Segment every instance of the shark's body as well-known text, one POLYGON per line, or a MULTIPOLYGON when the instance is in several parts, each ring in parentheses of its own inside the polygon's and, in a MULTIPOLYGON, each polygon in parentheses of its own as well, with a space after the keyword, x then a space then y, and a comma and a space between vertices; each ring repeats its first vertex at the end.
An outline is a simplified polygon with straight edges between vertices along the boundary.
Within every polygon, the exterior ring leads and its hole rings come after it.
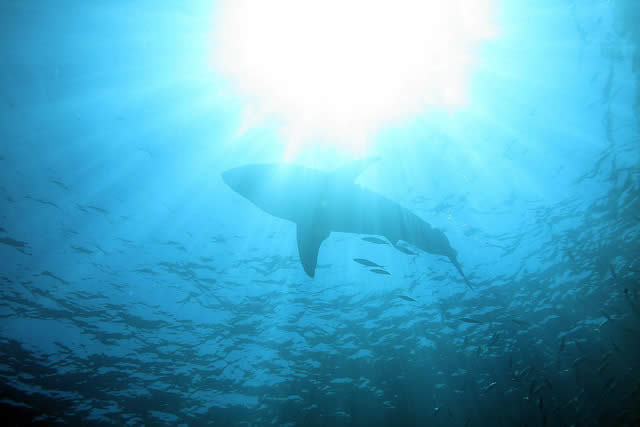
POLYGON ((442 231, 432 227, 426 222, 405 208, 381 195, 361 187, 354 182, 361 172, 376 159, 362 159, 331 173, 327 173, 313 169, 287 164, 258 164, 239 167, 223 173, 223 179, 231 188, 263 210, 277 217, 289 220, 297 224, 297 240, 300 259, 306 273, 314 277, 320 245, 332 231, 383 236, 395 246, 402 240, 430 253, 448 257, 460 273, 469 287, 469 283, 463 273, 457 260, 455 251, 442 231))

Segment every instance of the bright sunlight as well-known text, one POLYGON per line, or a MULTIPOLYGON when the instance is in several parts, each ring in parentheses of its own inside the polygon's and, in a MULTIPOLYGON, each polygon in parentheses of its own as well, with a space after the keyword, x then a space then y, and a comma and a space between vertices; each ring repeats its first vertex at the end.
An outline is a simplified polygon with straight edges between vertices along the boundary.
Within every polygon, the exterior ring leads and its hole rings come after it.
POLYGON ((278 123, 288 145, 286 157, 293 158, 306 144, 329 143, 353 154, 364 155, 377 130, 383 126, 411 119, 433 108, 454 110, 468 103, 469 76, 479 42, 496 36, 494 0, 343 1, 331 0, 320 1, 282 0, 267 1, 229 0, 218 9, 214 26, 212 65, 230 83, 232 91, 248 100, 241 132, 270 121, 278 123))

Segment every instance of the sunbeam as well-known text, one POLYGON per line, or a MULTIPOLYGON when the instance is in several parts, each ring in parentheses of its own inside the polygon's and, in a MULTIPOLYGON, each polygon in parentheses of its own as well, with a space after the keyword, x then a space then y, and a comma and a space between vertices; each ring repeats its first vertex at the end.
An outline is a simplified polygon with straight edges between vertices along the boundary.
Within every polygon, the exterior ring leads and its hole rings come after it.
POLYGON ((241 132, 267 120, 277 120, 288 145, 286 156, 292 157, 307 144, 320 141, 336 143, 342 151, 363 155, 378 129, 387 124, 396 123, 423 113, 430 108, 453 110, 463 107, 469 99, 469 76, 479 42, 497 36, 494 0, 468 2, 461 1, 343 2, 336 1, 312 2, 282 0, 273 2, 229 1, 217 12, 211 60, 215 71, 225 76, 233 90, 247 99, 245 119, 241 132))

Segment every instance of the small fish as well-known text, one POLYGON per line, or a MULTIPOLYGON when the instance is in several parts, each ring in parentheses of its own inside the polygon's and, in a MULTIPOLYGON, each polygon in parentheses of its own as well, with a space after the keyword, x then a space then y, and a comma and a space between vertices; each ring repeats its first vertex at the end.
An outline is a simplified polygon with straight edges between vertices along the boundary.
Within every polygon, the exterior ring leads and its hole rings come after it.
POLYGON ((402 295, 401 295, 397 297, 400 298, 404 300, 413 302, 417 302, 418 301, 408 296, 402 295))
POLYGON ((536 380, 535 379, 531 382, 530 386, 528 395, 529 394, 530 396, 533 395, 533 391, 536 384, 536 380))
POLYGON ((516 377, 524 378, 530 373, 531 369, 531 367, 530 366, 526 366, 522 371, 521 370, 519 376, 516 372, 516 377))
POLYGON ((543 410, 543 399, 541 395, 538 400, 538 407, 541 413, 543 410))
POLYGON ((70 191, 71 189, 69 186, 62 182, 58 180, 51 179, 50 182, 54 184, 67 191, 70 191))
POLYGON ((378 244, 388 244, 388 242, 382 239, 375 237, 365 237, 361 239, 363 240, 371 243, 378 244))
POLYGON ((616 283, 618 283, 618 278, 615 272, 614 268, 612 264, 610 264, 610 270, 613 278, 616 283))
POLYGON ((32 197, 28 195, 29 196, 25 196, 25 198, 29 199, 42 204, 45 205, 51 206, 55 208, 60 209, 56 204, 50 201, 41 199, 37 199, 32 197))
POLYGON ((520 326, 529 327, 530 325, 530 323, 528 322, 516 319, 511 319, 513 320, 511 321, 520 326))
POLYGON ((387 271, 382 269, 377 268, 375 269, 371 269, 370 271, 377 274, 386 275, 390 275, 392 274, 387 271))
POLYGON ((88 205, 84 207, 86 208, 94 210, 100 213, 107 215, 109 212, 105 209, 99 207, 88 205))
POLYGON ((92 254, 95 252, 93 251, 88 249, 80 246, 77 246, 71 245, 71 247, 75 252, 85 254, 92 254))
POLYGON ((486 387, 484 391, 486 392, 487 391, 495 387, 497 383, 497 382, 493 381, 495 382, 492 382, 486 387))
POLYGON ((0 238, 0 243, 3 244, 17 248, 26 248, 27 244, 27 242, 20 241, 7 237, 4 237, 0 238))
POLYGON ((77 209, 82 211, 86 213, 90 212, 83 206, 77 203, 75 203, 77 207, 77 209))
POLYGON ((362 265, 368 266, 369 267, 373 267, 384 268, 384 266, 378 264, 373 262, 366 259, 356 258, 355 258, 352 260, 362 265))
POLYGON ((139 268, 141 269, 132 270, 132 272, 147 274, 152 275, 156 275, 157 273, 152 270, 148 268, 139 268))
POLYGON ((36 276, 46 276, 58 281, 62 283, 62 284, 69 285, 70 283, 59 277, 53 274, 48 271, 42 271, 41 273, 33 275, 36 276))
POLYGON ((495 332, 491 338, 488 345, 491 346, 495 345, 498 341, 500 338, 500 334, 497 332, 495 332))
POLYGON ((463 317, 465 318, 461 318, 458 320, 468 323, 479 324, 483 323, 479 321, 474 319, 463 317))

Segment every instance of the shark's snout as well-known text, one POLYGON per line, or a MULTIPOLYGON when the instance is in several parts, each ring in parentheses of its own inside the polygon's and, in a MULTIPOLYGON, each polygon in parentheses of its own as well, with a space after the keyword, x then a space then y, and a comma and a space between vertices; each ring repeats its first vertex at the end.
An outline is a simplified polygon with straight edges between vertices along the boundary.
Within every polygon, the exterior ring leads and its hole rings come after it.
POLYGON ((223 181, 229 186, 231 186, 230 181, 230 177, 229 172, 231 171, 226 171, 221 174, 221 176, 223 181))
POLYGON ((234 191, 245 197, 250 198, 254 195, 256 186, 261 182, 260 177, 253 173, 251 168, 245 167, 238 167, 226 171, 221 174, 223 181, 234 191))
POLYGON ((239 192, 242 181, 242 173, 237 169, 239 168, 235 168, 222 172, 221 176, 224 182, 232 189, 237 192, 239 192))

